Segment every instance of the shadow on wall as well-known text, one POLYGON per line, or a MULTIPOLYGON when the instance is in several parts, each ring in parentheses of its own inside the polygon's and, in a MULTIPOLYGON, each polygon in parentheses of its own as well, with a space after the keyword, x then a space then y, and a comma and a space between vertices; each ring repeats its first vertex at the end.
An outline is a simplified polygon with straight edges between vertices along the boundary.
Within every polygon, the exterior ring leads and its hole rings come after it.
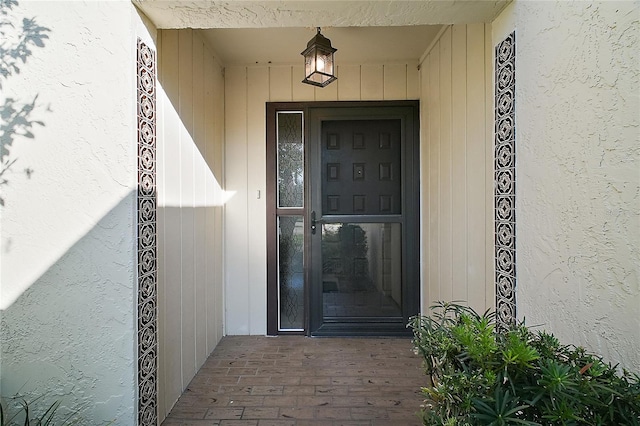
POLYGON ((134 222, 131 213, 135 207, 136 194, 130 192, 65 253, 10 306, 1 312, 0 339, 2 350, 2 368, 1 396, 6 397, 22 394, 28 402, 41 397, 30 409, 46 408, 56 401, 61 401, 61 406, 57 413, 62 418, 75 410, 80 424, 133 424, 135 411, 136 361, 132 343, 136 341, 134 247, 131 238, 124 237, 135 235, 134 222))
MULTIPOLYGON (((14 0, 0 0, 0 55, 0 89, 4 88, 3 83, 12 75, 20 73, 20 67, 24 65, 32 54, 32 47, 45 48, 45 40, 49 38, 47 34, 50 30, 37 24, 34 18, 23 18, 21 23, 15 22, 19 19, 12 15, 13 10, 18 7, 18 2, 14 0)), ((2 188, 9 183, 8 175, 18 159, 11 155, 11 149, 16 139, 34 138, 33 130, 35 126, 44 126, 44 122, 33 117, 33 113, 38 107, 36 103, 38 97, 36 94, 32 100, 26 101, 9 97, 4 98, 0 107, 0 206, 4 206, 6 200, 2 194, 2 188)), ((22 170, 29 179, 34 170, 27 167, 22 170)))

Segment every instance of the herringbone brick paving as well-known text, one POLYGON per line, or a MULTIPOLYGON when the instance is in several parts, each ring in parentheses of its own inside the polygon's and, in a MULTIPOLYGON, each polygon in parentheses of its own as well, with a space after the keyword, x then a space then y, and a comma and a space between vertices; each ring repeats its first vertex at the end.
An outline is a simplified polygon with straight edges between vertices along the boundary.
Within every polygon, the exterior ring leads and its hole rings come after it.
POLYGON ((309 425, 324 426, 342 426, 420 425, 419 411, 422 400, 420 387, 426 385, 426 378, 421 368, 421 359, 411 351, 412 346, 409 339, 361 338, 311 338, 300 336, 259 337, 253 336, 234 336, 223 339, 179 399, 163 424, 167 426, 242 425, 271 426, 309 425))

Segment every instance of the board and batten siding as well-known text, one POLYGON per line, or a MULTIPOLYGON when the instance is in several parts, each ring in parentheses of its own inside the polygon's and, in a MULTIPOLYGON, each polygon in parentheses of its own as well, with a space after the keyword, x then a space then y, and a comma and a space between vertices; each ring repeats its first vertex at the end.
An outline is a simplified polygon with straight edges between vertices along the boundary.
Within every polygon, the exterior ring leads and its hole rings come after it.
POLYGON ((302 83, 304 67, 296 65, 233 66, 225 68, 225 151, 226 189, 230 197, 225 206, 225 252, 226 312, 225 333, 231 335, 262 335, 266 333, 266 152, 266 102, 300 101, 330 101, 397 100, 418 99, 420 95, 417 63, 393 63, 389 64, 352 64, 338 65, 336 73, 338 80, 325 88, 317 88, 302 83))
POLYGON ((222 69, 209 48, 197 32, 190 30, 160 30, 158 34, 158 52, 159 78, 157 104, 158 116, 157 172, 158 178, 158 205, 157 216, 158 258, 159 420, 164 419, 181 394, 223 335, 223 196, 224 79, 222 69))
POLYGON ((495 295, 493 253, 493 159, 492 126, 493 114, 491 25, 482 24, 448 26, 423 58, 420 69, 421 125, 421 184, 423 313, 437 301, 462 301, 480 312, 495 307, 495 295))

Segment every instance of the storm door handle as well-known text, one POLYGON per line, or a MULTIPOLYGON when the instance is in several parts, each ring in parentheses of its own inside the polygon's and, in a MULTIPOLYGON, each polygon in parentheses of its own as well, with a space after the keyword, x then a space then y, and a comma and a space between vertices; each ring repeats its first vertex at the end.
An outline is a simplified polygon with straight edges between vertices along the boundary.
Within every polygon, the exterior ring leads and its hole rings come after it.
POLYGON ((322 222, 321 220, 316 220, 316 213, 317 212, 313 211, 311 213, 311 231, 312 235, 316 235, 317 223, 322 222))

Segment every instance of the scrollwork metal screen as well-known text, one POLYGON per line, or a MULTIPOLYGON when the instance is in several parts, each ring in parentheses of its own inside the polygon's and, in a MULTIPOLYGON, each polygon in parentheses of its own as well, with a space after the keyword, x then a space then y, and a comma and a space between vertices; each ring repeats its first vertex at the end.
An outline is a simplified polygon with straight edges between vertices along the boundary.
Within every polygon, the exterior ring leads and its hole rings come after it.
POLYGON ((515 196, 516 174, 515 164, 516 159, 515 120, 515 31, 495 47, 495 253, 497 326, 499 330, 504 330, 516 321, 516 237, 515 196))
POLYGON ((139 39, 137 45, 137 105, 138 143, 137 239, 138 262, 138 294, 137 298, 138 320, 138 425, 157 425, 157 420, 157 290, 156 211, 157 204, 156 195, 156 104, 155 100, 156 74, 155 52, 139 39))

